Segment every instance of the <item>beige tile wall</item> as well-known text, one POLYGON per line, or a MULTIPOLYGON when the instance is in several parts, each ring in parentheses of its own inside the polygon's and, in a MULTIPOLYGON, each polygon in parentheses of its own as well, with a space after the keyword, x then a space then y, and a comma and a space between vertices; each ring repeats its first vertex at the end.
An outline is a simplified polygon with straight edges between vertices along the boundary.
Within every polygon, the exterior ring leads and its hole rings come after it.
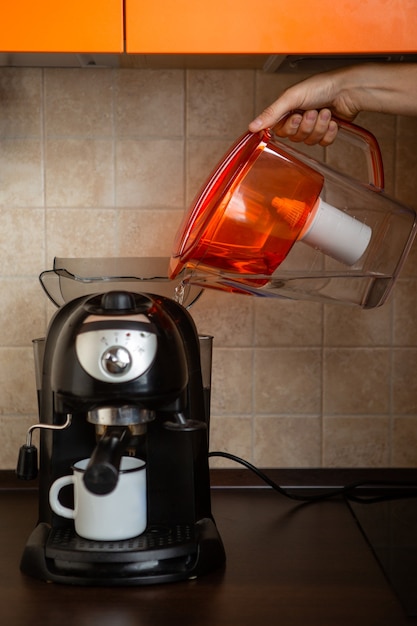
MULTIPOLYGON (((37 420, 31 339, 43 335, 52 309, 38 284, 38 273, 51 267, 54 256, 169 256, 171 242, 185 208, 220 157, 258 111, 274 99, 285 85, 302 77, 295 75, 267 75, 251 70, 191 70, 17 69, 1 68, 0 73, 0 286, 1 292, 0 363, 0 468, 13 468, 26 428, 37 420)), ((215 336, 211 447, 236 453, 264 467, 300 467, 417 466, 417 252, 415 246, 391 302, 378 310, 364 311, 313 303, 264 300, 207 291, 192 310, 199 330, 215 336)), ((375 133, 383 150, 388 192, 417 208, 417 120, 364 114, 357 120, 375 133)), ((315 155, 359 176, 357 161, 338 143, 326 151, 315 147, 315 155)))

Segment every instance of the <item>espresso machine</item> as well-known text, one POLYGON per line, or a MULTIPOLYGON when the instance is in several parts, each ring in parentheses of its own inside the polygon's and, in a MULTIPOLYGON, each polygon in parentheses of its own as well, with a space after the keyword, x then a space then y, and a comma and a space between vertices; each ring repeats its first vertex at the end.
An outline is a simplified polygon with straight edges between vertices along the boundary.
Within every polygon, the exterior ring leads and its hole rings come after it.
MULTIPOLYGON (((44 344, 40 387, 38 391, 40 422, 29 430, 27 443, 20 450, 17 473, 21 479, 35 478, 39 465, 39 519, 25 546, 21 562, 22 573, 42 580, 70 584, 104 586, 127 586, 160 583, 190 579, 221 567, 225 559, 224 548, 211 511, 208 453, 209 404, 202 380, 199 339, 192 317, 181 304, 166 296, 116 290, 77 298, 58 309, 50 323, 44 344), (74 522, 52 512, 48 500, 51 486, 58 477, 70 474, 72 466, 81 459, 90 458, 84 477, 86 488, 96 494, 110 493, 117 483, 121 456, 134 456, 146 462, 147 500, 147 528, 135 538, 110 542, 87 540, 77 535, 74 529, 74 522), (31 441, 31 432, 39 427, 40 441, 39 463, 36 450, 31 441)), ((71 505, 73 489, 62 490, 62 502, 71 505)))

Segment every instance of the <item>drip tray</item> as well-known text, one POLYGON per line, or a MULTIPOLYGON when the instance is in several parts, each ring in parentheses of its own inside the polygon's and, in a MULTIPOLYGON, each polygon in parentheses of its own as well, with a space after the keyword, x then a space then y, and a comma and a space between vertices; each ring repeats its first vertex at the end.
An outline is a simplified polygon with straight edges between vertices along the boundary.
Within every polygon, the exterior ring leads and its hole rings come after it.
POLYGON ((198 529, 193 525, 176 525, 171 527, 165 526, 151 526, 142 534, 131 539, 112 541, 94 541, 81 538, 72 528, 63 528, 51 529, 45 548, 46 558, 55 560, 83 562, 119 562, 146 561, 180 557, 184 555, 189 555, 197 551, 198 529))

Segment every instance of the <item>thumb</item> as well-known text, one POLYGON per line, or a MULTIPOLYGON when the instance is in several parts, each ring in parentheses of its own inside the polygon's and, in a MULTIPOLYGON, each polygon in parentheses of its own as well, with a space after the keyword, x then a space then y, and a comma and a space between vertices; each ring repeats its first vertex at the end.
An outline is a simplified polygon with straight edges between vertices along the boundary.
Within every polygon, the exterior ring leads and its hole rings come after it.
POLYGON ((263 110, 255 119, 251 121, 248 127, 250 132, 256 132, 267 128, 272 127, 278 123, 285 115, 291 111, 291 109, 287 108, 280 101, 276 101, 263 110))
POLYGON ((249 125, 249 130, 252 132, 256 132, 276 125, 285 116, 290 113, 301 113, 300 109, 304 109, 305 99, 302 91, 297 85, 288 89, 281 94, 281 96, 264 109, 249 125))

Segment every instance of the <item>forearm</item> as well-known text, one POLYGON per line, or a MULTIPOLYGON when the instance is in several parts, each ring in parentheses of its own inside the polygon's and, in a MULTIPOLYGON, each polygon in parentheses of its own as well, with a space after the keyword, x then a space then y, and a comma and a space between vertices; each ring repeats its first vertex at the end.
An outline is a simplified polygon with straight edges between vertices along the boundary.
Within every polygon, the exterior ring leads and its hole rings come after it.
MULTIPOLYGON (((326 72, 312 76, 288 88, 248 126, 252 132, 268 127, 274 127, 287 114, 295 110, 309 112, 327 109, 335 116, 352 121, 360 111, 381 112, 390 114, 409 115, 417 115, 417 64, 371 64, 361 64, 326 72)), ((283 134, 294 135, 295 140, 301 140, 309 134, 308 129, 297 136, 284 120, 283 134)), ((325 130, 330 122, 320 115, 321 126, 313 139, 324 136, 325 130)), ((301 116, 292 120, 293 124, 301 123, 301 116)), ((309 128, 308 120, 304 117, 303 125, 309 128)), ((334 139, 335 131, 330 139, 334 139)), ((309 125, 314 127, 314 121, 309 125)))
POLYGON ((341 101, 350 101, 352 107, 358 111, 384 112, 389 114, 410 115, 417 115, 417 64, 400 63, 402 64, 369 64, 353 66, 333 75, 335 94, 333 102, 329 103, 332 109, 337 111, 341 101))

